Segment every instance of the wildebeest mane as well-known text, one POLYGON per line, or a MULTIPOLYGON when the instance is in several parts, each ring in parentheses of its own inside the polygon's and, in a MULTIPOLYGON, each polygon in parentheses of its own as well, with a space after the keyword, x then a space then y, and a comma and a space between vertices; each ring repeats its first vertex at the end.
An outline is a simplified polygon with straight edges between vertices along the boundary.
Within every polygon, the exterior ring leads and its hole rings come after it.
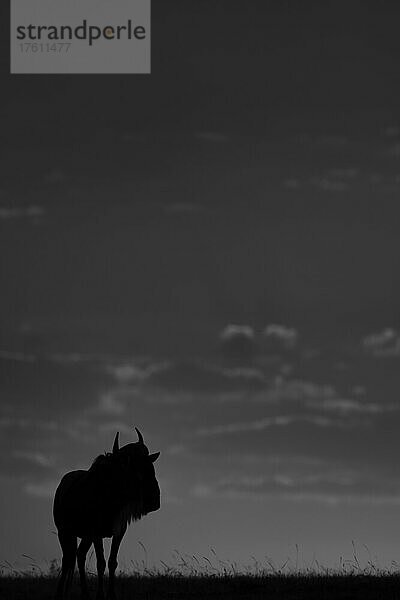
POLYGON ((111 465, 115 460, 115 456, 112 453, 108 452, 104 452, 104 453, 97 456, 93 461, 90 467, 90 469, 97 466, 111 465))
MULTIPOLYGON (((126 527, 127 525, 140 519, 146 514, 143 504, 140 487, 136 490, 139 492, 139 496, 134 495, 133 497, 128 493, 123 504, 116 512, 114 525, 117 529, 126 527)), ((104 468, 107 472, 110 467, 112 469, 116 466, 122 467, 124 462, 121 456, 116 455, 111 452, 105 452, 97 456, 93 461, 88 471, 93 473, 104 468)), ((108 471, 112 476, 113 470, 108 471)))

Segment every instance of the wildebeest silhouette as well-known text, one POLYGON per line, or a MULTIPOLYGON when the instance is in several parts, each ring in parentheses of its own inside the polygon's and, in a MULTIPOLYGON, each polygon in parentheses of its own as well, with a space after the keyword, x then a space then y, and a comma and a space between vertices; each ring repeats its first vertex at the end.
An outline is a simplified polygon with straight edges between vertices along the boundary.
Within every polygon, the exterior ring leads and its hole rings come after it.
POLYGON ((103 578, 106 565, 103 548, 103 538, 112 537, 110 555, 108 560, 109 578, 107 597, 111 600, 115 599, 114 585, 118 551, 121 541, 130 522, 138 520, 145 515, 160 508, 160 490, 155 474, 154 463, 160 455, 159 451, 150 455, 139 430, 135 427, 139 441, 119 447, 119 433, 116 434, 112 451, 97 457, 88 470, 78 470, 67 473, 62 479, 55 493, 53 512, 55 522, 62 551, 62 567, 55 598, 63 598, 71 582, 77 559, 80 578, 82 597, 89 598, 85 570, 86 555, 93 543, 96 555, 98 579, 97 600, 104 599, 103 578), (82 538, 78 547, 77 538, 82 538))

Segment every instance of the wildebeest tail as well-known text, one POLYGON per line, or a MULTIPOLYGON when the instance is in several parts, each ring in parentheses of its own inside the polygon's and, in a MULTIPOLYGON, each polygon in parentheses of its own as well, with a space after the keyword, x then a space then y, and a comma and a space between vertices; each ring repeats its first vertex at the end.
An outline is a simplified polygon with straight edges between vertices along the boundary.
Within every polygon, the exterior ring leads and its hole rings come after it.
POLYGON ((63 553, 61 573, 59 577, 56 594, 56 598, 60 599, 65 597, 65 593, 70 589, 74 573, 77 555, 77 538, 62 531, 58 534, 63 553))

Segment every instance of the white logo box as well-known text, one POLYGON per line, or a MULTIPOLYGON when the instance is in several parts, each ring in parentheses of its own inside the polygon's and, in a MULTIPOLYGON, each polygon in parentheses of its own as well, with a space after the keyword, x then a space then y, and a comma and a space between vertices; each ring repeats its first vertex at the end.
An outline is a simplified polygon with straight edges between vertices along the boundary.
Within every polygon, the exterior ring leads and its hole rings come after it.
POLYGON ((11 0, 10 56, 11 60, 11 74, 148 74, 151 70, 151 7, 150 0, 11 0))

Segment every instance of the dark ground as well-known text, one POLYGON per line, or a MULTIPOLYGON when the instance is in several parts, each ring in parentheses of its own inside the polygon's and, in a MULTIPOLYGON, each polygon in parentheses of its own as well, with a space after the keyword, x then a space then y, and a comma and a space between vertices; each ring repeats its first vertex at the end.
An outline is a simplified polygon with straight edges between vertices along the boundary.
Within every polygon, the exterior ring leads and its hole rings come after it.
MULTIPOLYGON (((171 599, 188 600, 224 599, 241 600, 249 599, 320 600, 400 600, 400 576, 396 575, 371 576, 367 575, 301 575, 243 576, 239 575, 226 577, 180 577, 166 576, 144 577, 119 577, 117 591, 119 600, 166 600, 171 599)), ((53 598, 56 582, 53 577, 0 577, 0 599, 5 600, 45 600, 53 598)), ((74 582, 70 600, 79 599, 79 590, 76 582, 74 582)), ((91 580, 92 597, 95 597, 95 581, 91 580)))

